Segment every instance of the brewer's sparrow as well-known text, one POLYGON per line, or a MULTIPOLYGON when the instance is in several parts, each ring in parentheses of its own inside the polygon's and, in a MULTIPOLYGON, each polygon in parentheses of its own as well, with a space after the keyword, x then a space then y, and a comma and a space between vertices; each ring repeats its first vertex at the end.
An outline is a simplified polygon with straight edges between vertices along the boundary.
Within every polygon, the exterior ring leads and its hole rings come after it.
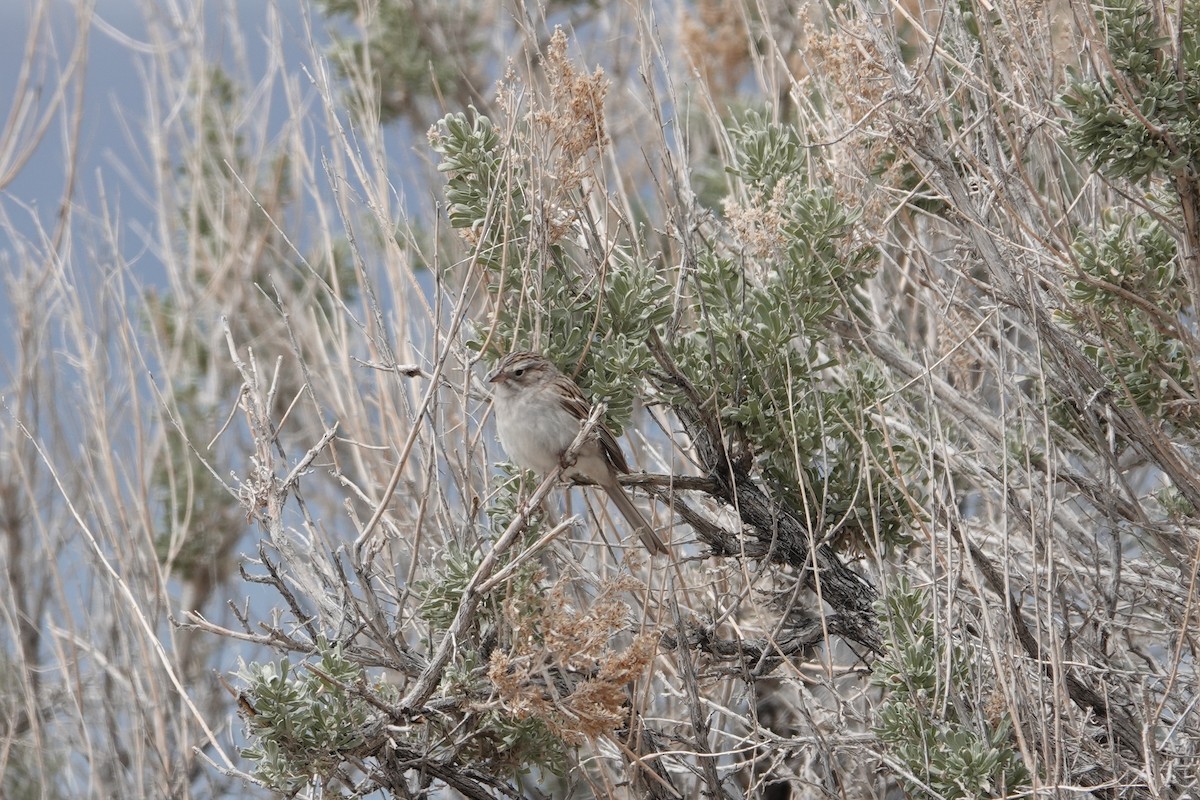
MULTIPOLYGON (((505 356, 487 380, 494 386, 494 404, 500 441, 507 454, 518 466, 544 474, 557 467, 590 413, 590 405, 576 384, 545 358, 533 352, 516 351, 505 356)), ((601 423, 594 429, 592 437, 579 449, 575 462, 563 471, 567 478, 581 478, 601 486, 637 533, 651 554, 668 553, 667 548, 618 482, 616 475, 630 472, 626 459, 611 431, 601 423)))

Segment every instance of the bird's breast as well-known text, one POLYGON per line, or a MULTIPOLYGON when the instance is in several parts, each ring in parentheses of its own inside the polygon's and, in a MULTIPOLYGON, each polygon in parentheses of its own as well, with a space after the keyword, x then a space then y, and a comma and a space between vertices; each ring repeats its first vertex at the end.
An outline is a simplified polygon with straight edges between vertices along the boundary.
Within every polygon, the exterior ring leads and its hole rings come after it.
POLYGON ((501 444, 511 460, 519 466, 544 474, 557 467, 563 454, 573 441, 579 429, 579 421, 552 398, 546 399, 537 393, 521 393, 510 397, 497 400, 497 427, 501 444))

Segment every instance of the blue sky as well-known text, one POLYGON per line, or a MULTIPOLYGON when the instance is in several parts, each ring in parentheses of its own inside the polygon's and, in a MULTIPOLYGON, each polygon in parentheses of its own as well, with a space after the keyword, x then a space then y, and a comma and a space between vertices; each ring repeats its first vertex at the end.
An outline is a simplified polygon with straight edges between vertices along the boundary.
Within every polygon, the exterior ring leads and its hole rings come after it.
MULTIPOLYGON (((143 128, 147 114, 139 64, 148 62, 145 15, 178 3, 161 0, 96 0, 89 36, 77 182, 73 198, 81 221, 100 213, 102 195, 111 211, 118 211, 122 229, 129 231, 150 228, 151 215, 140 190, 145 188, 143 128)), ((58 214, 66 177, 63 140, 65 135, 61 116, 55 120, 30 159, 12 181, 0 188, 0 208, 20 234, 36 241, 38 225, 51 228, 58 214)), ((221 16, 236 13, 252 72, 266 62, 262 41, 270 7, 280 8, 283 25, 284 57, 289 71, 298 70, 306 60, 300 0, 210 0, 203 3, 205 35, 212 58, 229 59, 221 16)), ((33 6, 45 0, 0 0, 0 114, 7 118, 14 107, 16 83, 24 60, 33 6)), ((32 84, 44 99, 54 89, 56 75, 78 35, 75 2, 48 0, 50 39, 42 38, 38 56, 33 59, 41 77, 32 84)), ((0 273, 7 274, 14 244, 0 228, 0 273)), ((136 236, 124 236, 128 256, 143 250, 136 236)), ((7 310, 6 291, 0 285, 0 320, 7 310)), ((284 103, 271 103, 272 114, 286 112, 284 103)), ((1 342, 0 354, 9 354, 9 342, 1 342)))
MULTIPOLYGON (((284 71, 307 86, 304 70, 311 62, 303 15, 312 0, 96 0, 89 35, 78 175, 73 197, 78 225, 101 217, 104 205, 119 220, 124 257, 136 260, 137 278, 155 283, 154 264, 146 263, 144 242, 138 232, 153 228, 145 175, 147 111, 143 84, 145 65, 151 61, 145 15, 168 13, 164 9, 195 5, 203 9, 203 25, 186 26, 177 34, 180 39, 202 30, 210 59, 230 65, 233 49, 226 19, 234 15, 252 81, 266 70, 266 46, 272 9, 278 9, 284 71)), ((39 87, 44 97, 54 88, 56 74, 77 36, 77 7, 87 0, 0 0, 0 116, 7 117, 14 104, 14 89, 22 65, 33 6, 49 3, 52 36, 49 42, 49 60, 34 58, 45 73, 39 87)), ((63 122, 60 115, 20 173, 0 190, 0 211, 20 234, 36 242, 38 223, 50 229, 57 218, 65 181, 63 122)), ((423 132, 400 123, 387 132, 397 189, 404 194, 401 177, 416 170, 415 154, 427 155, 423 132)), ((271 131, 280 129, 288 110, 279 85, 269 105, 271 131)), ((13 244, 0 224, 0 280, 12 269, 13 244)), ((12 351, 0 328, 0 387, 3 383, 3 363, 12 351)), ((323 121, 312 125, 315 147, 324 149, 323 121)), ((432 210, 436 200, 429 186, 416 201, 432 210)), ((314 11, 314 36, 323 37, 325 21, 314 11)), ((0 321, 7 312, 7 291, 0 282, 0 321)), ((228 71, 237 78, 243 74, 236 66, 228 71)))

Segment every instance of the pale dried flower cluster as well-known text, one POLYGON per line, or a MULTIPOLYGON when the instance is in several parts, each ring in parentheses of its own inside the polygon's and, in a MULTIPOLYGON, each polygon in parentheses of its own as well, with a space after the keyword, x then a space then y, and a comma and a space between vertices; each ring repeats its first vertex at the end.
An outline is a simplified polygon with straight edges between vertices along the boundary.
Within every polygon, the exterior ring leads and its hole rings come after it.
POLYGON ((693 8, 685 9, 680 28, 680 43, 692 69, 696 71, 714 96, 720 97, 732 94, 750 66, 750 54, 743 15, 745 10, 738 4, 714 0, 700 0, 693 8))
POLYGON ((604 113, 604 102, 609 85, 603 69, 598 67, 589 75, 579 72, 567 56, 567 38, 560 26, 554 32, 542 60, 549 90, 550 101, 548 106, 535 106, 530 116, 535 130, 544 132, 546 141, 551 142, 553 155, 552 176, 558 184, 558 194, 562 196, 579 187, 590 173, 594 161, 608 144, 604 113))
POLYGON ((793 184, 793 180, 779 180, 768 198, 762 193, 752 193, 744 206, 731 196, 723 201, 723 211, 737 241, 744 247, 748 254, 757 258, 767 258, 777 253, 789 239, 783 229, 786 218, 781 209, 789 194, 789 189, 793 184))
POLYGON ((575 610, 566 599, 566 584, 560 581, 544 596, 531 594, 510 600, 505 607, 505 619, 511 627, 511 641, 508 651, 497 650, 492 656, 488 674, 503 709, 516 718, 539 718, 554 734, 573 744, 609 734, 625 723, 628 685, 646 674, 655 654, 657 637, 645 632, 633 635, 627 646, 618 650, 613 637, 629 628, 629 607, 617 597, 621 593, 639 588, 631 578, 607 583, 586 611, 575 610))

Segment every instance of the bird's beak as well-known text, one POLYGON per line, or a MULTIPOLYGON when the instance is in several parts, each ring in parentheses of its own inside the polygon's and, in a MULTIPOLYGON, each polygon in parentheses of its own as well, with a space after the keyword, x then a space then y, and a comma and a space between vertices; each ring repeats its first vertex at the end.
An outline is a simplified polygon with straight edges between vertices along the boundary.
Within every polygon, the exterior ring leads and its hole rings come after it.
POLYGON ((497 369, 487 377, 486 382, 490 384, 493 383, 497 383, 503 381, 503 376, 501 370, 497 369))

